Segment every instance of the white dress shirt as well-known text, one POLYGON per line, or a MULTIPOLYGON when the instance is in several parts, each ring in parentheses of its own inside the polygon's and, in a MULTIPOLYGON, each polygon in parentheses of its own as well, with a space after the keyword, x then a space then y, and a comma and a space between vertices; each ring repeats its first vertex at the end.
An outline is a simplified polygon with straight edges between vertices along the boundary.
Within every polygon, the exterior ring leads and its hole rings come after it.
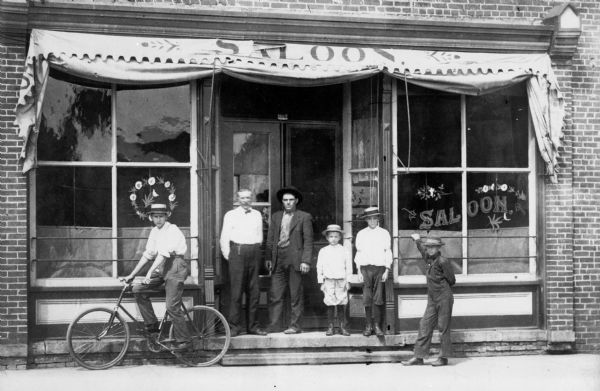
POLYGON ((249 209, 249 213, 242 207, 240 206, 224 214, 223 226, 220 238, 220 244, 221 250, 225 259, 229 259, 230 247, 230 242, 241 244, 260 244, 263 240, 263 223, 261 213, 253 209, 249 209))
POLYGON ((355 262, 358 267, 367 265, 384 266, 389 269, 391 266, 393 258, 391 250, 391 237, 388 231, 378 226, 374 228, 367 227, 361 230, 357 235, 355 244, 357 251, 355 257, 355 262))
POLYGON ((146 248, 143 255, 149 260, 153 260, 159 254, 166 258, 170 257, 172 253, 179 256, 184 256, 187 250, 186 240, 180 229, 174 224, 172 224, 167 221, 160 229, 156 226, 151 229, 148 240, 146 244, 146 248))
POLYGON ((319 252, 316 266, 318 283, 323 283, 324 279, 343 279, 347 280, 352 274, 351 256, 345 248, 340 244, 324 246, 319 252))

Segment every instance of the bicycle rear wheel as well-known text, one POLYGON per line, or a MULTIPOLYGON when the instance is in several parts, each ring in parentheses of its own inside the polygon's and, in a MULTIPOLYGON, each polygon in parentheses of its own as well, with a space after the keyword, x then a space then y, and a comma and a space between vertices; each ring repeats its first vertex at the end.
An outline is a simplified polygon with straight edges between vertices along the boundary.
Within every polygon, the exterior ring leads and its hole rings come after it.
POLYGON ((127 350, 130 339, 129 327, 120 314, 112 310, 104 308, 92 308, 81 313, 69 326, 66 337, 69 351, 74 360, 80 365, 88 369, 96 370, 109 368, 119 363, 123 358, 127 350))
MULTIPOLYGON (((228 350, 231 338, 230 329, 225 317, 218 311, 211 307, 199 305, 188 310, 188 317, 187 322, 192 338, 192 346, 187 351, 173 352, 176 357, 183 363, 190 366, 210 366, 220 361, 228 350)), ((173 329, 171 326, 171 336, 173 329)))

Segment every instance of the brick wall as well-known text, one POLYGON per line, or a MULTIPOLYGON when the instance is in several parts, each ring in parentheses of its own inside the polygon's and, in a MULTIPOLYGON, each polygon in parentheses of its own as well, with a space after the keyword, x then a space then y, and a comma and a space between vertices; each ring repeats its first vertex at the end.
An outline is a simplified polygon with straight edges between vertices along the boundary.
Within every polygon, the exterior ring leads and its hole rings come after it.
POLYGON ((600 236, 600 167, 600 4, 596 1, 581 2, 581 16, 583 24, 583 32, 579 41, 579 49, 573 60, 572 80, 573 108, 572 112, 573 132, 572 146, 573 154, 573 202, 574 208, 573 255, 575 331, 577 351, 600 351, 600 254, 598 243, 600 236))
POLYGON ((19 157, 22 143, 17 133, 17 128, 13 125, 14 113, 24 60, 24 47, 19 45, 0 45, 0 292, 0 356, 22 356, 26 353, 27 335, 27 272, 28 268, 27 211, 27 179, 21 172, 19 157))

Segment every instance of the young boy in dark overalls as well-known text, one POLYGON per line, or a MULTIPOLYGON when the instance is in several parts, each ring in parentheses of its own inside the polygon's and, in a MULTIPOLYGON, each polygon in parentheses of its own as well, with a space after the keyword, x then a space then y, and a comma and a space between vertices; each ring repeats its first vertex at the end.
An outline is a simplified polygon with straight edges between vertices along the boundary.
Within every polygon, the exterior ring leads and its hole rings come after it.
POLYGON ((448 364, 448 358, 451 354, 451 341, 450 330, 453 302, 453 294, 451 288, 456 282, 454 273, 451 263, 440 254, 440 249, 444 244, 441 239, 433 237, 421 239, 419 234, 413 234, 412 236, 424 260, 428 292, 428 299, 425 312, 420 322, 418 334, 415 344, 414 357, 407 361, 402 362, 403 365, 423 365, 423 359, 429 355, 429 349, 434 329, 437 325, 440 332, 441 347, 438 359, 432 362, 431 366, 443 366, 448 364))

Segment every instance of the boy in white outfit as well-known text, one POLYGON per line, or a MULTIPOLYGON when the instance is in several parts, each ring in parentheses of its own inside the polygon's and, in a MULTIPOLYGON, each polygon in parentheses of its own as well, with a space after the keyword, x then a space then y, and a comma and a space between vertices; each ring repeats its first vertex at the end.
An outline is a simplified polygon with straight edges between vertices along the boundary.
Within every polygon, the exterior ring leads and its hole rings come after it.
POLYGON ((334 318, 339 322, 339 329, 341 335, 348 336, 351 334, 346 330, 347 323, 346 310, 346 306, 348 302, 348 293, 349 285, 348 278, 352 273, 352 264, 351 256, 340 243, 344 232, 338 224, 328 225, 327 229, 322 232, 330 244, 319 251, 316 268, 318 281, 324 294, 324 302, 327 306, 328 328, 325 335, 330 336, 334 334, 334 318))
POLYGON ((380 213, 378 207, 370 207, 365 209, 362 218, 367 221, 368 226, 360 231, 357 235, 355 244, 356 248, 355 262, 360 272, 359 276, 363 282, 363 302, 365 309, 366 320, 363 335, 370 336, 374 331, 377 336, 384 336, 381 325, 385 300, 383 286, 389 275, 393 259, 391 248, 391 237, 388 231, 379 226, 380 213))

